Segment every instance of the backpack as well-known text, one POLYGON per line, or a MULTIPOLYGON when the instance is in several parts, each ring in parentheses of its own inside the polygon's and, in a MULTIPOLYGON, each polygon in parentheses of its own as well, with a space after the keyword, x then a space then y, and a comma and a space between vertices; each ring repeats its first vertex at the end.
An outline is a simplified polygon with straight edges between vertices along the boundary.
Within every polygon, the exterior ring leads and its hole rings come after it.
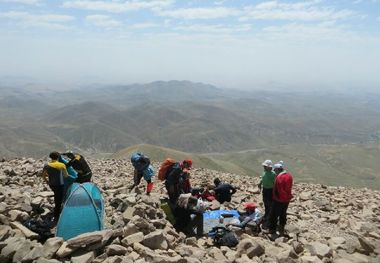
POLYGON ((167 175, 170 170, 175 163, 177 162, 173 159, 167 158, 161 165, 158 172, 158 176, 159 180, 163 181, 166 180, 167 175))
POLYGON ((239 241, 234 233, 230 230, 224 227, 220 227, 216 226, 218 227, 213 227, 211 231, 207 234, 213 239, 214 246, 215 245, 219 247, 221 246, 234 247, 239 243, 239 241))
POLYGON ((136 152, 132 154, 131 158, 131 162, 134 167, 137 171, 142 171, 146 169, 150 164, 150 159, 146 156, 143 154, 139 152, 136 152))
POLYGON ((154 167, 153 169, 152 165, 149 165, 147 168, 142 171, 143 175, 143 176, 146 181, 151 180, 152 176, 153 177, 155 173, 154 167))

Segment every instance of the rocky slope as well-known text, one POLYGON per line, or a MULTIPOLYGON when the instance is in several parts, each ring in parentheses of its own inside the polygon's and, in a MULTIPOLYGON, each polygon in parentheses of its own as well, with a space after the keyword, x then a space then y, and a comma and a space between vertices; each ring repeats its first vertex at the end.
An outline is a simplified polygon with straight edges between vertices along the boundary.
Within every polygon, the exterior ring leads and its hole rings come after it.
MULTIPOLYGON (((90 161, 94 174, 94 180, 103 191, 106 204, 106 222, 107 230, 83 235, 65 242, 61 238, 51 237, 47 239, 25 227, 37 222, 47 215, 53 204, 52 194, 39 176, 45 161, 22 158, 0 162, 0 262, 114 262, 222 262, 328 262, 351 263, 380 262, 380 192, 370 190, 295 183, 294 189, 295 199, 289 206, 288 225, 289 238, 281 237, 272 242, 264 235, 254 236, 249 230, 236 232, 240 240, 239 246, 232 249, 225 247, 218 248, 212 245, 212 240, 206 237, 198 239, 177 233, 165 217, 163 212, 159 207, 160 201, 165 195, 164 185, 156 180, 152 196, 144 195, 145 185, 142 180, 141 186, 130 193, 128 189, 132 179, 132 167, 128 161, 108 159, 90 161)), ((224 174, 209 170, 196 169, 192 170, 192 185, 199 185, 204 182, 211 182, 216 176, 238 187, 238 191, 227 208, 242 208, 241 204, 247 201, 254 201, 262 205, 261 196, 256 186, 258 179, 230 174, 224 174)), ((216 202, 212 207, 219 207, 216 202)))

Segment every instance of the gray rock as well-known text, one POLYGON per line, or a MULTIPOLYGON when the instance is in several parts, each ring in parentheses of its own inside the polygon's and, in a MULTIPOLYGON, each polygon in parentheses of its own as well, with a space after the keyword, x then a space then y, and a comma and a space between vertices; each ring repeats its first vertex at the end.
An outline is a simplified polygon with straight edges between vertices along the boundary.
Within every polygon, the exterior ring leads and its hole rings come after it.
POLYGON ((0 241, 6 240, 6 239, 10 237, 12 229, 10 229, 12 228, 6 225, 0 225, 0 241))
POLYGON ((299 196, 300 200, 302 201, 306 201, 311 199, 312 195, 312 193, 310 192, 301 192, 299 196))
POLYGON ((297 241, 293 241, 292 244, 292 246, 295 252, 298 254, 302 253, 304 251, 304 247, 303 244, 297 241))
POLYGON ((143 241, 144 239, 144 234, 142 232, 138 232, 138 233, 133 234, 126 237, 121 241, 123 245, 128 246, 132 245, 134 243, 139 243, 143 241))
POLYGON ((340 215, 338 214, 334 214, 336 215, 329 216, 327 220, 329 223, 337 224, 338 223, 340 219, 340 215))
POLYGON ((67 242, 63 242, 63 243, 56 253, 56 255, 60 258, 64 258, 72 254, 76 249, 76 248, 69 247, 67 242))
POLYGON ((71 263, 90 263, 94 260, 95 256, 95 254, 92 250, 91 252, 86 253, 82 255, 76 256, 71 258, 71 263))
POLYGON ((199 258, 201 259, 205 257, 206 253, 206 251, 198 248, 199 247, 195 247, 184 245, 180 245, 182 246, 177 247, 176 251, 183 257, 199 258))
POLYGON ((44 192, 39 192, 37 195, 44 198, 45 197, 53 197, 54 195, 55 194, 51 191, 42 191, 44 192))
POLYGON ((44 258, 45 256, 43 248, 44 247, 40 244, 38 244, 22 258, 21 262, 31 262, 39 258, 44 258))
POLYGON ((114 244, 107 247, 105 253, 109 256, 122 256, 127 254, 127 249, 124 247, 123 246, 114 244))
POLYGON ((375 248, 373 244, 371 244, 371 242, 367 239, 361 236, 359 236, 358 239, 362 248, 363 248, 366 254, 369 254, 373 252, 375 248))
POLYGON ((34 263, 59 263, 61 262, 55 259, 50 259, 41 258, 37 259, 34 263))
POLYGON ((18 250, 22 248, 22 247, 26 241, 26 239, 25 238, 17 237, 12 237, 8 239, 7 238, 5 245, 2 249, 1 252, 1 256, 7 260, 4 260, 4 262, 6 262, 11 261, 14 255, 18 250))
POLYGON ((247 238, 246 238, 239 242, 239 243, 237 247, 237 252, 236 257, 240 257, 244 254, 245 254, 250 258, 252 258, 256 256, 260 256, 265 253, 265 249, 262 245, 251 239, 247 238))
POLYGON ((23 233, 26 238, 31 239, 36 239, 40 236, 38 234, 30 230, 21 224, 22 223, 16 222, 11 222, 10 225, 11 226, 14 228, 18 229, 23 233))
POLYGON ((29 219, 29 217, 28 213, 18 210, 11 210, 8 212, 10 221, 25 221, 29 219))
POLYGON ((226 258, 221 250, 215 247, 213 248, 209 251, 209 255, 219 262, 226 262, 227 260, 227 258, 226 258))
POLYGON ((300 258, 300 262, 303 263, 323 263, 323 261, 322 261, 316 256, 303 256, 300 258))
POLYGON ((296 260, 298 256, 297 255, 294 250, 290 249, 290 250, 283 251, 276 255, 276 260, 277 258, 278 263, 286 263, 297 262, 296 260))
POLYGON ((139 230, 136 225, 132 223, 128 223, 128 224, 123 230, 123 236, 125 237, 139 232, 139 230))
POLYGON ((368 263, 370 262, 368 257, 365 255, 358 253, 354 253, 350 255, 348 259, 354 263, 368 263))
POLYGON ((328 246, 325 244, 318 242, 313 242, 308 245, 308 247, 310 252, 312 256, 317 256, 321 259, 325 257, 331 257, 332 255, 332 249, 328 246))
POLYGON ((101 230, 103 231, 98 231, 87 233, 82 234, 76 237, 72 238, 68 240, 67 241, 68 246, 73 247, 80 247, 87 246, 91 244, 99 242, 104 243, 108 241, 111 236, 112 238, 113 231, 111 230, 101 230))
POLYGON ((144 237, 144 239, 142 242, 144 245, 152 249, 157 249, 166 250, 168 249, 168 245, 166 240, 161 230, 157 230, 153 232, 144 237))
POLYGON ((125 223, 131 222, 130 221, 133 217, 135 212, 135 208, 131 206, 129 206, 123 213, 123 219, 125 223))
POLYGON ((336 260, 335 258, 333 262, 336 263, 351 263, 353 262, 349 260, 344 258, 337 258, 336 260))
POLYGON ((59 237, 54 237, 49 239, 44 243, 43 248, 45 257, 44 255, 44 257, 49 259, 53 257, 55 257, 54 256, 58 250, 62 245, 64 241, 63 238, 59 237))
POLYGON ((19 262, 32 250, 33 246, 32 242, 28 240, 25 240, 16 252, 13 257, 13 261, 14 263, 19 262))

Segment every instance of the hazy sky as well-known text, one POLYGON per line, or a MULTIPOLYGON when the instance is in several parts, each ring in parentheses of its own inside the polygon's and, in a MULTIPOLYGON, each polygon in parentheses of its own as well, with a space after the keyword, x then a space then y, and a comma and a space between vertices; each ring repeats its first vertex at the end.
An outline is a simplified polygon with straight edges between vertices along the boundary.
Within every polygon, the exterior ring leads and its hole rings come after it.
POLYGON ((290 85, 296 87, 380 87, 380 0, 346 0, 276 1, 222 0, 213 1, 199 0, 190 1, 178 0, 124 1, 120 0, 104 1, 73 0, 69 1, 45 0, 0 0, 0 77, 20 77, 60 83, 126 83, 176 79, 207 82, 227 87, 263 87, 290 85))

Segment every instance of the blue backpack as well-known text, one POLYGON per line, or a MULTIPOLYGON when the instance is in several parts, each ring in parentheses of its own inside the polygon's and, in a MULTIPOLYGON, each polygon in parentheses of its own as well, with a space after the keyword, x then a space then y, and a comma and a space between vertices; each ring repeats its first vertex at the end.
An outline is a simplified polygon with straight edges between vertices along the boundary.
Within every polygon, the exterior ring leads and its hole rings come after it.
POLYGON ((143 154, 139 152, 134 152, 131 157, 131 162, 135 169, 140 172, 144 170, 149 167, 150 163, 150 159, 146 156, 143 154))

